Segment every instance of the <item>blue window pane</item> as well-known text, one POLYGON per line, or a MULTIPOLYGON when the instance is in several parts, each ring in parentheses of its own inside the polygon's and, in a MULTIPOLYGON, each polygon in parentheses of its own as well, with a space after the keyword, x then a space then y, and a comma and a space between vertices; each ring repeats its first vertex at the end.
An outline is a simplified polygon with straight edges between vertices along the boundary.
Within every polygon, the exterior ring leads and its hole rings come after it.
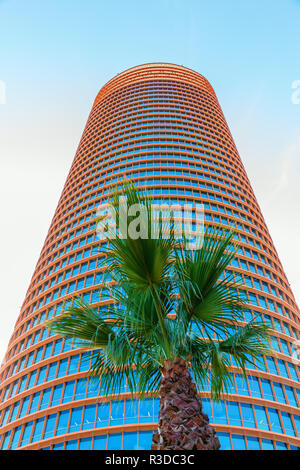
POLYGON ((41 439, 45 418, 40 418, 36 420, 35 425, 34 431, 32 439, 32 442, 35 442, 41 439))
POLYGON ((138 400, 131 400, 129 399, 125 401, 125 424, 135 423, 138 422, 138 404, 139 406, 138 400))
POLYGON ((51 401, 51 406, 55 406, 59 404, 60 404, 62 392, 63 386, 63 384, 58 384, 60 385, 55 386, 53 390, 53 393, 51 401))
POLYGON ((153 422, 153 398, 146 398, 140 401, 139 420, 140 423, 149 422, 153 422))
POLYGON ((4 426, 7 422, 8 417, 10 412, 10 408, 12 407, 7 407, 5 410, 4 414, 2 416, 1 426, 4 426))
POLYGON ((47 369, 47 366, 45 366, 41 368, 39 374, 37 382, 37 384, 41 384, 45 382, 45 378, 47 369))
POLYGON ((278 374, 275 362, 273 358, 274 357, 268 356, 267 355, 266 359, 268 367, 270 373, 278 375, 276 374, 278 374))
POLYGON ((34 386, 35 381, 37 373, 37 372, 35 369, 32 373, 31 371, 29 382, 28 380, 27 389, 28 389, 34 386))
POLYGON ((249 380, 249 384, 252 396, 260 398, 262 397, 260 388, 259 384, 259 380, 257 377, 253 376, 249 376, 248 378, 249 380))
POLYGON ((22 417, 26 415, 28 408, 28 406, 30 398, 29 396, 27 397, 23 400, 23 401, 19 417, 22 417))
POLYGON ((252 405, 245 403, 240 403, 243 420, 244 426, 247 427, 254 428, 256 427, 254 415, 252 405))
POLYGON ((108 439, 108 450, 121 450, 122 444, 122 433, 116 433, 114 434, 109 434, 108 439))
POLYGON ((40 398, 40 396, 41 392, 38 392, 33 395, 30 407, 30 413, 33 413, 37 411, 38 405, 40 398))
POLYGON ((64 341, 63 351, 65 352, 71 350, 72 340, 73 342, 72 338, 65 338, 64 341))
POLYGON ((13 450, 17 448, 19 442, 22 426, 19 426, 16 428, 15 429, 12 441, 10 447, 11 450, 13 450))
POLYGON ((57 372, 57 377, 62 377, 66 375, 68 364, 68 358, 65 358, 59 362, 58 373, 57 372))
POLYGON ((228 424, 227 421, 226 411, 224 402, 222 399, 221 401, 217 403, 215 402, 212 403, 213 408, 214 422, 218 424, 228 424))
POLYGON ((40 410, 48 408, 51 394, 51 388, 49 388, 43 391, 42 399, 40 405, 40 410))
POLYGON ((276 446, 277 450, 287 450, 287 444, 283 442, 276 441, 276 446))
POLYGON ((280 371, 280 375, 285 376, 283 377, 289 378, 289 377, 286 366, 285 362, 282 360, 277 359, 278 366, 280 371))
POLYGON ((160 403, 158 398, 154 398, 154 421, 156 422, 158 421, 159 409, 160 403))
POLYGON ((72 382, 67 382, 65 386, 63 397, 63 401, 61 402, 65 403, 71 401, 72 401, 73 395, 74 393, 75 381, 70 381, 72 382))
POLYGON ((59 450, 59 451, 64 449, 64 442, 60 442, 62 443, 58 443, 54 444, 52 450, 59 450))
POLYGON ((297 429, 298 437, 300 437, 300 416, 294 415, 294 419, 296 428, 297 429))
POLYGON ((202 400, 203 408, 203 412, 208 415, 210 421, 212 421, 212 412, 210 399, 206 398, 203 398, 202 400))
POLYGON ((99 385, 98 381, 95 381, 90 379, 88 382, 87 397, 94 397, 98 396, 99 392, 98 393, 99 385))
POLYGON ((19 400, 17 403, 16 402, 13 408, 13 411, 10 418, 10 422, 14 421, 15 420, 19 410, 20 402, 19 400))
POLYGON ((41 359, 43 351, 43 347, 40 347, 37 351, 35 359, 35 363, 38 363, 41 359))
POLYGON ((27 445, 29 443, 32 430, 33 426, 33 421, 32 421, 25 424, 24 430, 22 438, 20 445, 23 446, 27 445))
POLYGON ((109 418, 110 406, 110 402, 104 402, 98 404, 97 417, 96 423, 96 427, 103 427, 108 426, 109 418))
POLYGON ((70 440, 72 441, 67 441, 66 446, 66 450, 77 450, 78 441, 76 440, 70 440))
POLYGON ((289 403, 292 406, 298 407, 298 405, 294 391, 294 389, 292 387, 285 385, 285 388, 289 403))
POLYGON ((91 354, 89 353, 83 353, 81 356, 79 371, 88 371, 90 367, 90 362, 91 354))
POLYGON ((17 379, 13 384, 10 395, 10 397, 13 397, 16 393, 18 386, 19 382, 17 379))
POLYGON ((56 413, 55 413, 48 416, 47 419, 44 435, 44 437, 42 438, 46 439, 52 437, 53 437, 54 433, 55 426, 57 415, 56 413))
POLYGON ((79 444, 79 450, 91 450, 92 440, 92 438, 82 438, 84 439, 80 439, 79 444))
POLYGON ((83 419, 83 425, 82 429, 84 430, 86 429, 90 429, 94 428, 95 424, 96 410, 96 406, 95 404, 93 405, 89 405, 85 407, 83 419))
POLYGON ((106 450, 107 440, 107 436, 106 434, 104 435, 96 436, 94 437, 93 450, 106 450))
POLYGON ((70 362, 69 367, 68 374, 73 374, 77 372, 78 370, 79 358, 79 354, 75 355, 70 358, 70 362))
POLYGON ((282 419, 286 434, 290 435, 295 436, 295 433, 291 418, 290 414, 285 412, 281 412, 282 419))
POLYGON ((240 413, 238 403, 230 401, 228 401, 227 404, 227 409, 228 413, 229 423, 235 426, 240 426, 242 425, 240 413))
POLYGON ((247 438, 248 450, 259 450, 261 449, 259 439, 255 437, 252 437, 248 436, 247 438))
POLYGON ((53 380, 55 377, 56 376, 57 362, 50 364, 47 377, 47 381, 53 380))
POLYGON ((123 436, 123 450, 137 450, 137 432, 125 432, 123 436))
POLYGON ((56 355, 60 353, 61 352, 62 342, 64 340, 60 339, 56 341, 54 347, 53 354, 51 355, 56 355))
POLYGON ((266 439, 262 439, 262 444, 263 450, 274 450, 274 445, 273 441, 266 439))
POLYGON ((248 397, 249 393, 248 389, 247 380, 240 374, 235 374, 237 388, 238 394, 245 395, 247 395, 248 397))
POLYGON ((32 365, 34 355, 34 351, 29 354, 27 362, 26 367, 28 367, 32 365))
POLYGON ((217 435, 217 436, 219 439, 221 446, 220 450, 231 450, 231 443, 229 434, 220 432, 217 435))
POLYGON ((290 352, 286 341, 282 339, 280 340, 283 353, 287 355, 290 355, 290 352))
POLYGON ((274 400, 273 392, 271 386, 270 381, 266 379, 261 379, 262 388, 263 390, 264 398, 268 400, 274 400))
POLYGON ((75 393, 75 400, 80 400, 84 398, 85 398, 86 391, 87 385, 87 378, 83 378, 78 380, 77 381, 75 393))
POLYGON ((282 428, 280 420, 278 411, 274 409, 268 408, 270 422, 272 431, 280 433, 283 433, 282 428))
POLYGON ((259 429, 265 430, 269 430, 269 427, 266 412, 264 407, 255 405, 254 407, 256 415, 257 424, 259 429))
POLYGON ((288 363, 288 366, 292 379, 298 382, 299 379, 297 374, 296 369, 294 365, 290 363, 288 363))
POLYGON ((123 424, 124 412, 124 401, 122 400, 118 400, 120 401, 113 401, 111 405, 111 418, 110 423, 112 426, 117 425, 123 424))
POLYGON ((153 435, 152 431, 140 431, 138 437, 138 450, 149 450, 151 449, 152 439, 152 435, 153 435))
POLYGON ((51 355, 52 347, 53 347, 52 343, 50 343, 46 345, 44 354, 43 359, 49 358, 51 355))
POLYGON ((273 382, 273 384, 276 396, 277 401, 281 403, 286 403, 285 397, 284 395, 283 388, 281 384, 276 382, 273 382))
POLYGON ((81 425, 83 408, 81 407, 77 407, 71 410, 71 416, 70 423, 69 432, 78 432, 80 429, 81 425))
POLYGON ((11 434, 11 431, 8 431, 5 435, 4 439, 3 440, 2 446, 2 450, 7 450, 11 434))
POLYGON ((233 451, 234 450, 246 450, 246 447, 245 440, 244 436, 239 435, 235 434, 232 434, 233 451))
POLYGON ((70 411, 69 410, 65 410, 61 412, 60 412, 56 431, 56 435, 61 435, 66 433, 69 419, 69 415, 70 411))

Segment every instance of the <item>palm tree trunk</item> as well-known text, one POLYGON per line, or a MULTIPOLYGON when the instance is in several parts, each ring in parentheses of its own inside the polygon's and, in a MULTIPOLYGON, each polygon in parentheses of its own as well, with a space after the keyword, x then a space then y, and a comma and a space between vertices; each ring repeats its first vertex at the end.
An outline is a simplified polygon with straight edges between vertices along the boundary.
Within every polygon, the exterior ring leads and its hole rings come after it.
POLYGON ((166 360, 162 372, 162 379, 160 393, 160 409, 159 414, 158 433, 153 434, 153 441, 151 450, 217 450, 221 447, 214 428, 210 426, 208 416, 203 412, 201 399, 197 392, 196 386, 193 382, 185 360, 177 357, 172 361, 166 360))

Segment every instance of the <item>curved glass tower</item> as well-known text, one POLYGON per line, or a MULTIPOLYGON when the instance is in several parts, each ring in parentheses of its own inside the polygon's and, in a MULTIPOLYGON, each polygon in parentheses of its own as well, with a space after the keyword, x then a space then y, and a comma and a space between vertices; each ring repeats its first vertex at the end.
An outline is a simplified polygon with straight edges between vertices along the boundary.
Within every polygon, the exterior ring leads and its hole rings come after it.
POLYGON ((217 405, 210 402, 208 389, 201 392, 205 409, 216 428, 223 449, 287 449, 300 447, 300 411, 299 366, 293 355, 299 329, 299 312, 259 207, 214 91, 206 79, 195 71, 177 65, 157 63, 134 67, 116 76, 101 89, 95 101, 59 202, 0 370, 0 448, 9 449, 150 449, 152 432, 156 427, 158 404, 156 398, 148 398, 141 402, 132 401, 124 383, 124 394, 118 398, 101 396, 101 389, 88 382, 86 376, 91 358, 88 352, 72 348, 72 343, 50 333, 42 327, 43 321, 58 313, 64 305, 79 295, 93 305, 110 301, 104 289, 100 294, 97 285, 101 280, 101 271, 97 267, 97 254, 93 247, 95 243, 95 213, 98 205, 109 197, 111 184, 126 176, 155 195, 157 199, 189 204, 204 203, 206 220, 213 223, 236 227, 240 248, 231 269, 243 276, 249 305, 246 321, 258 316, 272 322, 274 327, 273 343, 274 355, 264 358, 264 370, 248 369, 247 380, 243 380, 240 370, 232 363, 233 386, 231 392, 217 405))

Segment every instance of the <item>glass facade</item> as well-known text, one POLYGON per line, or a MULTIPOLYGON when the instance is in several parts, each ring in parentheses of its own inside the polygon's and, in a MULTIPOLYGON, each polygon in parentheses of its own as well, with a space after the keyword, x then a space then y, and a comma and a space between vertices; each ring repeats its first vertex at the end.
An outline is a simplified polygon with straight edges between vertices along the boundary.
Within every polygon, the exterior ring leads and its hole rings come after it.
POLYGON ((103 268, 98 268, 99 255, 96 248, 95 213, 98 207, 110 194, 110 185, 126 177, 155 196, 156 201, 178 202, 192 206, 198 203, 204 204, 206 222, 235 228, 239 249, 238 255, 229 269, 243 277, 248 305, 245 322, 255 317, 272 324, 274 331, 272 338, 274 353, 263 359, 263 366, 259 369, 254 365, 247 370, 247 379, 243 378, 236 364, 232 362, 233 387, 220 403, 211 403, 208 388, 201 391, 205 409, 216 429, 223 449, 297 449, 300 444, 300 411, 299 365, 295 357, 295 346, 299 333, 299 312, 249 181, 213 89, 204 77, 190 69, 170 64, 148 64, 130 69, 116 76, 101 89, 95 101, 60 199, 0 371, 0 449, 150 449, 152 432, 156 427, 159 401, 154 397, 140 401, 132 399, 124 381, 123 394, 117 399, 102 396, 101 386, 87 382, 86 374, 92 360, 91 354, 75 348, 70 340, 65 340, 43 328, 42 323, 56 314, 76 296, 80 296, 95 306, 110 300, 105 289, 99 290, 103 268))

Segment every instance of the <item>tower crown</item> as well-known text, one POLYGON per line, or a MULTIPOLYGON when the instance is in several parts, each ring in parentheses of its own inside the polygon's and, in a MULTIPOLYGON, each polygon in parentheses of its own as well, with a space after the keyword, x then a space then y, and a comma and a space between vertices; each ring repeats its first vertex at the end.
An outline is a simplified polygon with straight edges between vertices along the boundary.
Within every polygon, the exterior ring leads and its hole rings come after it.
POLYGON ((214 91, 208 80, 203 76, 197 72, 189 68, 180 65, 168 63, 161 63, 148 63, 130 68, 120 73, 107 82, 100 90, 94 102, 94 106, 98 104, 102 99, 112 92, 120 89, 129 85, 136 84, 141 82, 162 80, 180 82, 190 84, 207 91, 213 95, 216 96, 214 91))

